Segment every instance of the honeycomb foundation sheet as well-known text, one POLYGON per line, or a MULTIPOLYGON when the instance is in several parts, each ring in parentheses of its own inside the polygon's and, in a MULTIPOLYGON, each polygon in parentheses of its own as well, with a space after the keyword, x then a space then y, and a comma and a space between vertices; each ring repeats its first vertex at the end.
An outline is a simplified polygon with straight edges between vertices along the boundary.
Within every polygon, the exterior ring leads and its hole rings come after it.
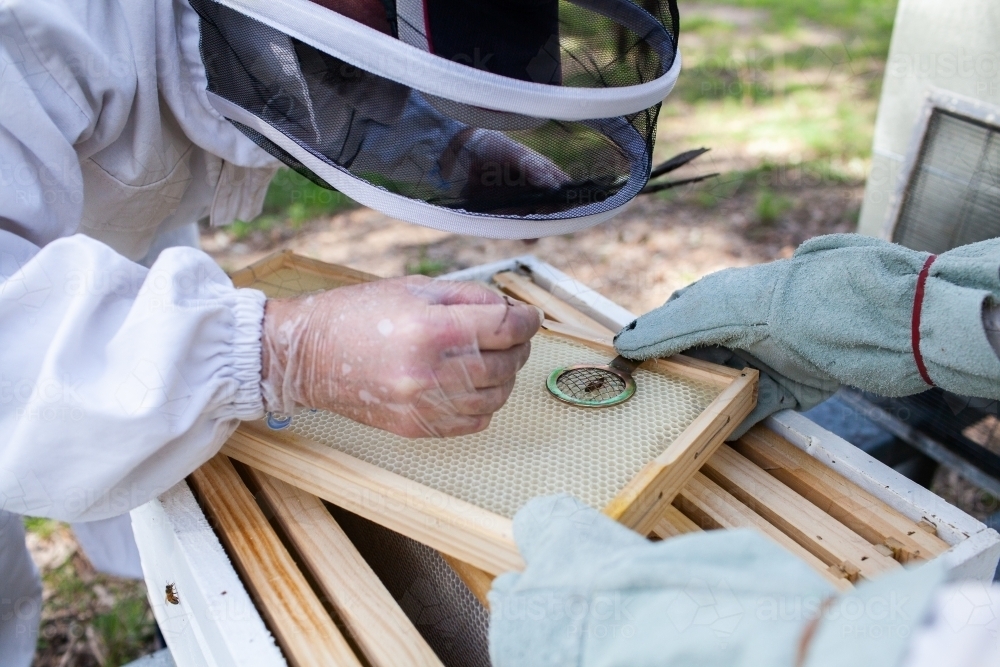
POLYGON ((613 356, 543 331, 533 339, 531 356, 517 377, 512 396, 484 432, 459 437, 411 439, 396 436, 328 412, 304 412, 295 416, 289 430, 301 437, 329 447, 495 513, 510 518, 531 497, 561 492, 572 494, 598 510, 604 508, 646 464, 663 452, 720 393, 720 387, 676 375, 639 369, 633 374, 638 389, 631 400, 609 408, 579 408, 559 401, 546 390, 546 378, 557 367, 581 363, 607 364, 613 356))
POLYGON ((315 274, 305 271, 301 271, 295 266, 283 266, 254 281, 251 286, 262 291, 270 298, 290 298, 347 285, 354 283, 333 280, 329 277, 315 274))

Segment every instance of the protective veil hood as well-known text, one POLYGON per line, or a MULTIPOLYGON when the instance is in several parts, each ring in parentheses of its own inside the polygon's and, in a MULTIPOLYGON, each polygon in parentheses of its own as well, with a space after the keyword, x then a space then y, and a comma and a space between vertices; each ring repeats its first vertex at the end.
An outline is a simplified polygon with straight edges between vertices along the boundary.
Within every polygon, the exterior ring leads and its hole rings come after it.
POLYGON ((570 232, 607 220, 638 193, 648 180, 657 111, 676 80, 681 61, 676 48, 677 12, 673 0, 305 0, 189 0, 201 17, 201 47, 212 105, 260 146, 308 177, 394 217, 441 230, 497 238, 533 238, 570 232))

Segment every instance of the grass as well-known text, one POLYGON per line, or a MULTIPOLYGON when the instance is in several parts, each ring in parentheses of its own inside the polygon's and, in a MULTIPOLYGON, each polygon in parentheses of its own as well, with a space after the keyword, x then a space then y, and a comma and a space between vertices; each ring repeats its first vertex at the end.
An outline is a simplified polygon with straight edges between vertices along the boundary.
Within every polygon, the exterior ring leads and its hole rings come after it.
MULTIPOLYGON (((839 29, 843 32, 848 41, 859 39, 873 48, 873 54, 884 58, 887 54, 897 1, 893 0, 728 0, 722 4, 767 11, 772 26, 785 31, 791 31, 807 22, 839 29)), ((711 4, 700 0, 694 0, 693 4, 711 4)), ((681 29, 686 28, 682 16, 681 29)))
MULTIPOLYGON (((41 572, 44 592, 41 624, 34 663, 34 667, 56 667, 70 665, 81 667, 117 667, 156 650, 155 624, 142 582, 115 578, 96 573, 78 549, 74 554, 71 550, 62 553, 72 553, 61 562, 47 562, 41 572)), ((76 546, 69 525, 44 518, 26 517, 24 523, 36 546, 42 552, 50 545, 76 546)))
POLYGON ((36 534, 43 539, 47 539, 64 524, 50 519, 38 517, 24 517, 24 522, 25 528, 28 532, 36 534))
POLYGON ((765 187, 760 189, 757 194, 754 210, 756 220, 759 224, 767 226, 773 225, 776 222, 792 207, 792 201, 787 197, 776 194, 771 190, 765 187))
MULTIPOLYGON (((815 186, 864 182, 870 158, 875 116, 897 0, 728 0, 724 2, 693 1, 684 3, 681 15, 681 49, 685 64, 676 88, 661 110, 654 163, 684 149, 705 145, 716 150, 694 164, 701 171, 722 171, 722 176, 695 187, 701 192, 691 201, 708 209, 729 196, 762 190, 759 198, 766 209, 777 193, 815 186)), ((762 218, 753 210, 751 217, 762 218)))
POLYGON ((93 625, 106 647, 105 665, 112 666, 124 664, 147 652, 149 644, 153 641, 154 635, 151 611, 146 600, 132 597, 119 600, 110 611, 97 615, 93 621, 93 625))
MULTIPOLYGON (((838 185, 855 183, 857 179, 842 170, 833 167, 829 161, 823 159, 795 164, 787 164, 764 162, 756 167, 744 170, 732 170, 704 182, 690 196, 690 200, 702 208, 713 208, 723 200, 747 193, 755 193, 759 196, 775 197, 775 190, 792 190, 825 185, 838 185)), ((665 200, 673 201, 683 196, 676 190, 668 190, 655 195, 665 200)))
POLYGON ((406 273, 410 275, 422 275, 430 277, 434 277, 444 273, 449 269, 450 263, 440 260, 427 257, 427 246, 422 246, 419 257, 414 261, 408 264, 406 268, 406 273))
POLYGON ((327 216, 355 207, 356 203, 345 195, 337 191, 324 188, 288 168, 281 168, 269 185, 261 215, 251 221, 236 221, 226 229, 235 240, 242 240, 257 232, 267 232, 280 227, 287 227, 296 230, 308 221, 327 216))

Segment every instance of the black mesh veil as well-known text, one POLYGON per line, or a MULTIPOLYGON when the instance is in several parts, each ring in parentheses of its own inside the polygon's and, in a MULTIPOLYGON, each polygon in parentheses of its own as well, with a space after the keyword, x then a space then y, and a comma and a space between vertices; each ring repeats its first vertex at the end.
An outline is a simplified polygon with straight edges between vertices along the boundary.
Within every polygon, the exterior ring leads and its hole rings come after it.
POLYGON ((390 37, 304 0, 277 0, 271 16, 242 7, 239 1, 191 0, 201 19, 201 47, 212 104, 259 145, 307 177, 396 217, 442 229, 495 237, 536 237, 585 227, 606 219, 638 193, 648 180, 659 103, 678 71, 676 4, 671 0, 373 0, 384 5, 390 37), (317 26, 329 14, 342 35, 317 26), (366 39, 382 48, 360 51, 356 44, 366 39))

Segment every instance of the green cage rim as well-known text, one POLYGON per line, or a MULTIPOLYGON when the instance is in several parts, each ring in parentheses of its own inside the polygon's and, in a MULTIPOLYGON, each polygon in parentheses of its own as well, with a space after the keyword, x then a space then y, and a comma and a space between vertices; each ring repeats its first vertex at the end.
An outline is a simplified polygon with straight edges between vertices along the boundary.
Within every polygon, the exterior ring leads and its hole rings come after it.
POLYGON ((563 402, 577 407, 600 408, 609 407, 623 403, 631 398, 636 390, 636 383, 632 376, 610 366, 591 364, 578 364, 555 369, 548 377, 546 383, 547 390, 557 399, 563 402), (558 379, 564 374, 572 370, 595 369, 608 372, 622 379, 625 383, 625 387, 618 395, 613 398, 602 401, 590 401, 573 397, 562 391, 557 385, 558 379))

